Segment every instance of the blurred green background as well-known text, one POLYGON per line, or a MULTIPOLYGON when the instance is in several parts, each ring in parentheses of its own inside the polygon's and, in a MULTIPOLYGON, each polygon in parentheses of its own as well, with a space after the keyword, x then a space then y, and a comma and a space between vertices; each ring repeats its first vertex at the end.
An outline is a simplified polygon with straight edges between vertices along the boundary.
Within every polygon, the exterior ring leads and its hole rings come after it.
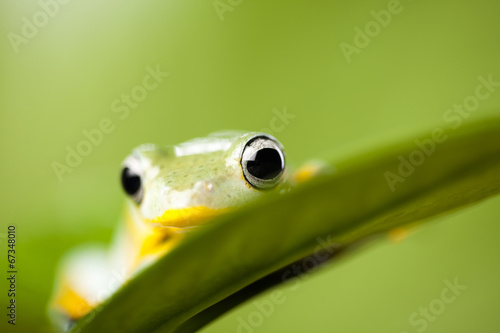
MULTIPOLYGON (((371 12, 387 9, 389 1, 214 1, 73 1, 53 7, 53 1, 1 1, 0 100, 1 197, 3 217, 0 226, 2 249, 6 253, 5 233, 9 224, 17 225, 18 311, 16 328, 9 326, 3 313, 0 331, 51 332, 44 309, 52 287, 56 262, 66 250, 85 241, 109 241, 125 201, 118 181, 121 162, 134 146, 147 142, 170 144, 224 129, 258 130, 269 127, 286 147, 290 164, 297 166, 309 159, 332 156, 361 142, 413 133, 445 124, 443 114, 451 107, 473 93, 480 75, 500 80, 500 5, 495 1, 400 1, 401 11, 347 62, 339 46, 342 42, 354 44, 355 30, 374 20, 371 12), (85 138, 81 131, 95 129, 104 118, 109 118, 115 127, 60 183, 51 163, 65 163, 66 145, 74 148, 85 138), (112 103, 141 83, 148 70, 157 66, 170 74, 123 119, 112 108, 112 103), (294 115, 284 127, 273 127, 277 110, 294 115), (22 39, 24 19, 40 24, 35 30, 24 27, 30 38, 22 39), (41 3, 54 12, 44 22, 41 3), (221 18, 213 4, 226 9, 221 18)), ((497 311, 500 305, 499 267, 500 197, 431 223, 399 244, 385 239, 293 285, 278 287, 286 299, 252 328, 239 328, 241 321, 255 315, 256 306, 250 301, 204 329, 204 333, 227 332, 500 332, 497 311), (457 279, 468 288, 432 320, 413 326, 408 319, 440 298, 445 281, 457 279)), ((494 114, 500 110, 500 91, 495 92, 471 114, 469 121, 494 114)), ((6 314, 6 279, 1 278, 1 307, 6 314)), ((6 277, 7 261, 3 260, 0 269, 6 277)), ((256 298, 260 302, 270 298, 269 292, 256 298)))

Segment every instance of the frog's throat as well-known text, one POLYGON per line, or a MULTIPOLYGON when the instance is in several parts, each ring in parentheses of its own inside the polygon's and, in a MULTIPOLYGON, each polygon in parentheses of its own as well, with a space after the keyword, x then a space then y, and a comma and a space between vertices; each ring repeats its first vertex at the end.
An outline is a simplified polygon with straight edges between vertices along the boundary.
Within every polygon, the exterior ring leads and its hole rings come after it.
POLYGON ((217 216, 227 212, 230 210, 229 208, 215 209, 204 206, 195 206, 195 207, 176 209, 171 209, 166 211, 160 216, 147 221, 153 226, 158 227, 170 227, 181 228, 192 227, 202 225, 211 219, 217 216))
POLYGON ((168 210, 159 217, 149 220, 145 220, 148 231, 142 233, 136 229, 132 232, 136 245, 139 249, 139 253, 135 258, 132 266, 134 269, 140 266, 143 261, 147 258, 157 258, 168 252, 178 244, 183 238, 187 229, 205 224, 209 220, 230 210, 230 208, 214 209, 203 206, 196 206, 189 208, 168 210))

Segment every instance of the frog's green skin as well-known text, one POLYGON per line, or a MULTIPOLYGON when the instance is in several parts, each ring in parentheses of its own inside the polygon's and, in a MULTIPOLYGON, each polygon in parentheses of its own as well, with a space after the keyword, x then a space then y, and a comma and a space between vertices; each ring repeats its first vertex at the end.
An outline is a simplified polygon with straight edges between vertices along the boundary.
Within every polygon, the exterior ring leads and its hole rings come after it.
POLYGON ((52 307, 65 318, 78 319, 104 300, 118 287, 144 266, 167 252, 179 242, 187 230, 205 223, 213 216, 242 205, 268 192, 282 191, 288 188, 286 168, 284 166, 284 154, 281 144, 274 138, 264 133, 250 132, 222 132, 169 147, 161 147, 150 144, 139 146, 125 161, 123 166, 141 178, 141 189, 129 198, 124 218, 110 249, 94 248, 80 250, 68 255, 62 266, 58 287, 53 298, 52 307), (252 185, 242 166, 244 152, 249 142, 261 142, 271 142, 282 153, 283 171, 270 183, 263 182, 261 187, 252 185))
MULTIPOLYGON (((213 209, 219 209, 239 206, 261 195, 263 191, 253 187, 247 182, 243 174, 240 162, 243 149, 250 139, 257 136, 270 136, 260 133, 224 132, 193 140, 174 146, 163 148, 152 145, 143 145, 136 149, 127 161, 137 161, 144 177, 144 198, 138 209, 143 217, 150 219, 159 218, 166 210, 201 206, 213 209)), ((281 190, 284 186, 276 186, 271 191, 281 190)))

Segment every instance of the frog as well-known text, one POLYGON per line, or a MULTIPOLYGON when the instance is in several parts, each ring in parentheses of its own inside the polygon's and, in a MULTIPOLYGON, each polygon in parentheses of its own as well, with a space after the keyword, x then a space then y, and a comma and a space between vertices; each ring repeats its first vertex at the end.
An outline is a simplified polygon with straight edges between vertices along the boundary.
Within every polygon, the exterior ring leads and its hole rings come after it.
MULTIPOLYGON (((123 215, 111 244, 106 247, 87 247, 70 252, 61 262, 56 285, 50 304, 50 311, 60 322, 73 323, 88 314, 136 275, 170 252, 189 234, 212 223, 216 223, 216 217, 234 210, 272 192, 283 193, 290 191, 293 181, 289 175, 284 147, 273 135, 259 132, 224 131, 170 146, 160 146, 153 144, 144 144, 134 149, 122 164, 120 178, 122 188, 127 197, 123 215)), ((307 179, 315 172, 315 168, 302 168, 293 179, 307 179)))

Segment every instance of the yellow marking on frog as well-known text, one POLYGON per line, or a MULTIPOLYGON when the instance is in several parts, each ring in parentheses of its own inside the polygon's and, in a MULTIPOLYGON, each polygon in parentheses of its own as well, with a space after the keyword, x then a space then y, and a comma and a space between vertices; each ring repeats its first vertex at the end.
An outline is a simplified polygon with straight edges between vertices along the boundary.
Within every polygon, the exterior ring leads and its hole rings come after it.
POLYGON ((322 169, 321 166, 313 164, 308 164, 310 165, 306 165, 298 170, 293 176, 293 178, 297 183, 301 183, 309 180, 319 173, 318 172, 322 169))
POLYGON ((135 244, 139 249, 137 255, 133 260, 132 269, 137 268, 143 261, 146 257, 160 257, 175 247, 184 237, 187 230, 205 223, 212 218, 231 210, 228 208, 218 209, 214 209, 203 206, 197 206, 189 208, 167 210, 164 214, 153 219, 145 219, 145 226, 150 226, 145 228, 137 228, 135 224, 129 222, 129 226, 132 228, 131 233, 135 244))
POLYGON ((394 242, 400 242, 407 238, 412 234, 415 233, 415 224, 410 224, 410 225, 402 227, 398 227, 391 229, 388 233, 389 238, 394 242))
POLYGON ((78 294, 66 283, 62 283, 61 287, 58 293, 54 298, 53 303, 54 308, 58 309, 62 312, 67 313, 68 316, 73 319, 81 318, 92 310, 93 308, 85 299, 78 294))
POLYGON ((155 228, 152 233, 144 239, 138 255, 134 263, 134 267, 137 267, 145 257, 150 256, 159 257, 166 253, 177 245, 182 239, 184 235, 179 228, 155 228))
POLYGON ((176 209, 172 209, 168 210, 162 215, 151 220, 150 220, 153 225, 161 227, 174 227, 181 228, 197 226, 202 224, 206 222, 210 219, 223 213, 226 213, 230 208, 217 209, 209 208, 205 206, 195 206, 195 207, 176 209))

